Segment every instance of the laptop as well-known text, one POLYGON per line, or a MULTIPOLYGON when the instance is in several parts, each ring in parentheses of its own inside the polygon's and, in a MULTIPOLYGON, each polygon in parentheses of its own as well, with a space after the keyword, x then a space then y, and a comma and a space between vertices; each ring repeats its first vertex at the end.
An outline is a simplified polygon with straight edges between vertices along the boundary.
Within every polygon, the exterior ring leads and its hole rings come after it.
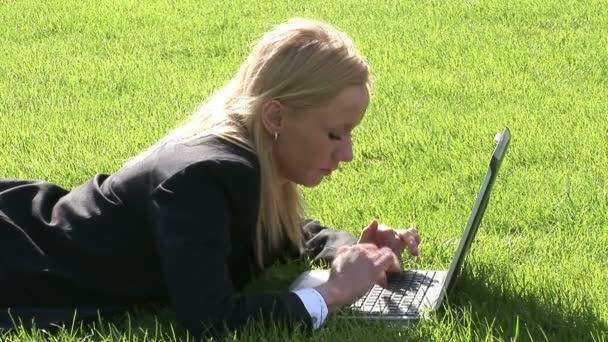
MULTIPOLYGON (((376 285, 354 303, 342 309, 337 316, 343 318, 362 318, 374 320, 385 320, 406 321, 430 318, 430 313, 439 309, 445 296, 453 287, 459 274, 464 260, 478 229, 489 200, 491 189, 510 141, 510 129, 506 126, 503 131, 498 133, 495 138, 496 146, 492 154, 487 172, 475 201, 463 234, 450 267, 448 271, 428 270, 412 270, 387 274, 387 288, 376 285)), ((327 281, 329 277, 329 270, 311 270, 300 275, 290 286, 291 290, 310 287, 315 287, 327 281)))

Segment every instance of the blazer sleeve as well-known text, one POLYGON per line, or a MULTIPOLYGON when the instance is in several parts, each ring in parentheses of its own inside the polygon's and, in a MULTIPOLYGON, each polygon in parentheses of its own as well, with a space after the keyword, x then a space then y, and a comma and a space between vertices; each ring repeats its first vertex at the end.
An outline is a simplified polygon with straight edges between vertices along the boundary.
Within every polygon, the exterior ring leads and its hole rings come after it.
POLYGON ((251 319, 268 324, 271 320, 292 326, 300 325, 310 331, 312 327, 311 318, 298 296, 290 292, 253 294, 239 297, 235 292, 226 261, 231 249, 230 237, 231 221, 230 201, 225 189, 205 168, 189 167, 161 183, 152 193, 151 216, 162 270, 170 301, 176 312, 178 322, 195 336, 214 336, 222 333, 226 327, 231 330, 241 327, 251 319))
POLYGON ((348 246, 356 244, 358 240, 351 234, 343 230, 339 230, 331 229, 322 225, 318 221, 312 220, 307 220, 301 229, 304 236, 304 255, 310 258, 316 263, 322 262, 331 263, 338 249, 343 246, 348 246))

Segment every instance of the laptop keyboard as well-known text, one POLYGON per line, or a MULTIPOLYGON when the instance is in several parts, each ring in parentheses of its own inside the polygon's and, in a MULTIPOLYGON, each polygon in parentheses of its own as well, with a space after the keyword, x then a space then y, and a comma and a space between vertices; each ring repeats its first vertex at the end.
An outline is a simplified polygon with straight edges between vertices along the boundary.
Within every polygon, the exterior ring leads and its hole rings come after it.
POLYGON ((434 271, 408 271, 410 272, 392 273, 387 276, 387 289, 376 285, 348 308, 352 311, 363 313, 368 315, 409 316, 418 316, 420 307, 423 299, 428 289, 432 284, 436 274, 434 271))

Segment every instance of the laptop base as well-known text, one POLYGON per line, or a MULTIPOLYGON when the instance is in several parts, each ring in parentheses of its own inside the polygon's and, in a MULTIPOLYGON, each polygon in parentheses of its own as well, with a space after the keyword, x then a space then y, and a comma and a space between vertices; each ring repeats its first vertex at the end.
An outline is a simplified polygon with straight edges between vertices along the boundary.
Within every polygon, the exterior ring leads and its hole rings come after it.
MULTIPOLYGON (((376 285, 354 303, 342 309, 337 316, 341 318, 360 318, 374 320, 416 320, 422 318, 428 318, 428 313, 434 310, 440 305, 442 297, 441 289, 442 289, 447 275, 445 271, 412 270, 398 273, 392 273, 387 276, 387 288, 376 285)), ((329 279, 330 270, 312 270, 302 274, 292 283, 291 290, 320 286, 329 279)))

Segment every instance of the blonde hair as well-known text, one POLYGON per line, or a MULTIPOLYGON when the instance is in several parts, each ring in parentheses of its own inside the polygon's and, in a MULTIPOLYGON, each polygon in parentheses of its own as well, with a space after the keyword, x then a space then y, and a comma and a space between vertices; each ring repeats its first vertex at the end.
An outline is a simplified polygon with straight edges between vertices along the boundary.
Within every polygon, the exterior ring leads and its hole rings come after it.
POLYGON ((181 125, 158 142, 156 146, 168 141, 182 141, 198 137, 211 135, 234 142, 257 155, 261 174, 261 188, 259 212, 256 228, 255 248, 257 263, 263 268, 266 257, 278 251, 286 240, 299 249, 302 245, 303 201, 295 183, 280 184, 273 156, 273 138, 262 123, 262 106, 269 99, 277 100, 284 107, 296 113, 304 109, 317 107, 329 101, 342 90, 353 85, 364 85, 371 88, 368 64, 356 50, 348 36, 332 27, 319 21, 300 19, 291 19, 263 35, 236 74, 225 86, 210 97, 181 125))

